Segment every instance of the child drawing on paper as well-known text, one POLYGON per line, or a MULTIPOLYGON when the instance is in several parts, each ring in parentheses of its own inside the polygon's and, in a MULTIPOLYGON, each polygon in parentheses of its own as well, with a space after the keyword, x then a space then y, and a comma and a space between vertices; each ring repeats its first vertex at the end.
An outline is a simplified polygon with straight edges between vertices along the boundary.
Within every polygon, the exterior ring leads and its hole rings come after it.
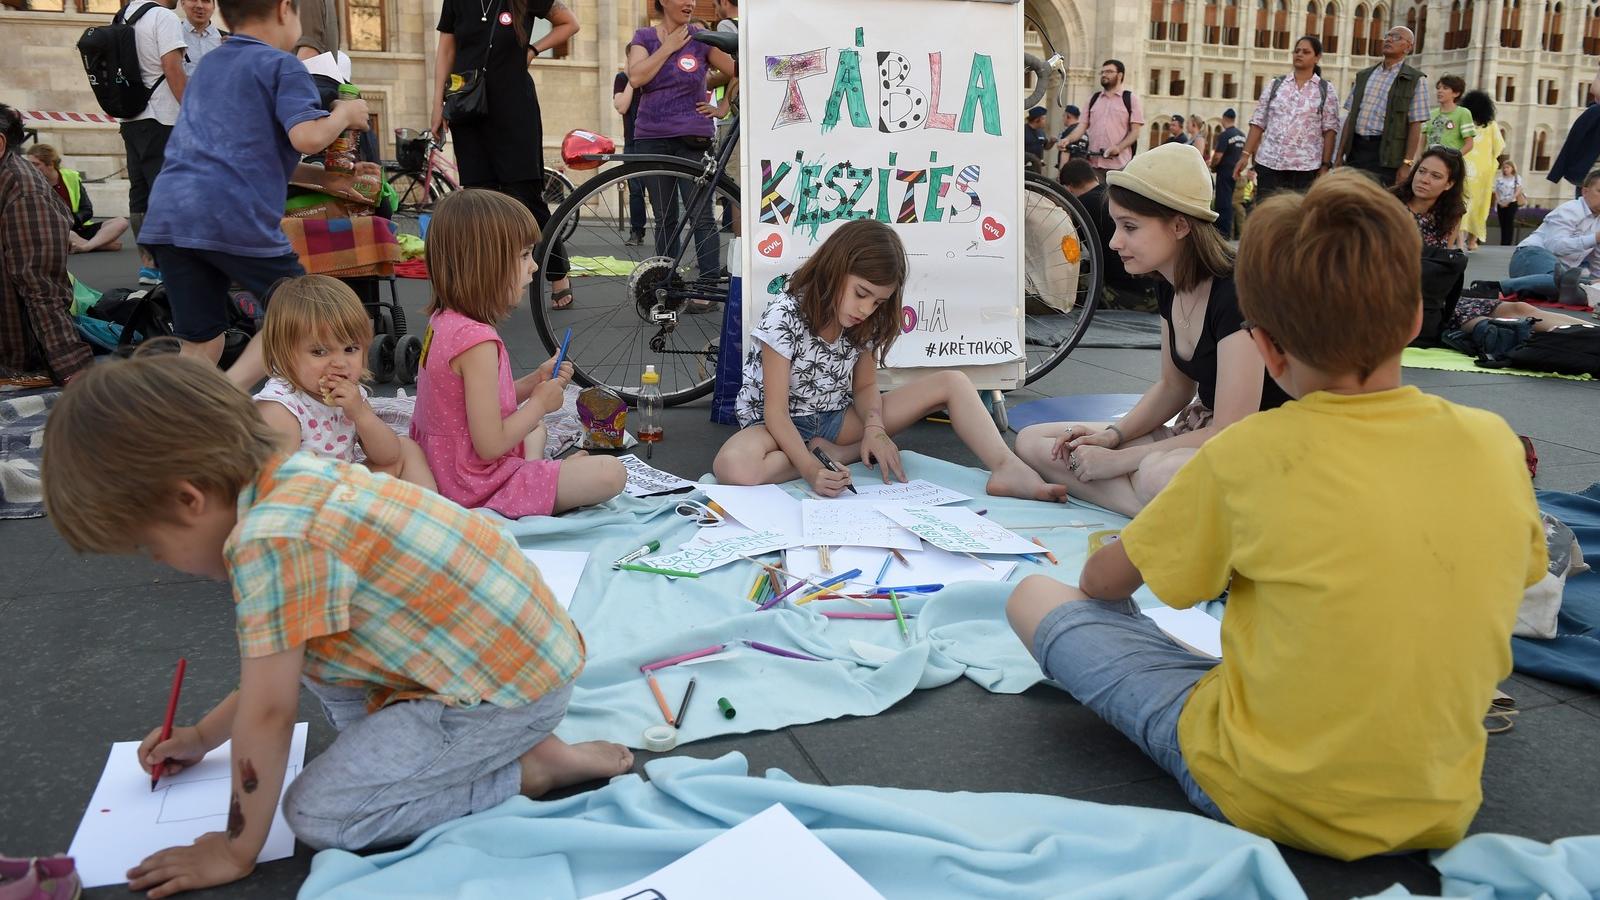
POLYGON ((1007 447, 967 375, 944 369, 880 395, 875 375, 900 331, 901 298, 909 267, 900 238, 887 224, 860 219, 839 227, 791 277, 786 291, 766 306, 745 359, 736 413, 742 427, 720 450, 712 467, 720 483, 743 485, 776 483, 803 476, 820 496, 837 496, 851 483, 848 471, 826 468, 809 450, 815 446, 842 465, 863 459, 885 479, 907 480, 892 436, 936 410, 947 409, 957 434, 991 472, 988 494, 1060 502, 1067 488, 1046 482, 1007 447))
POLYGON ((286 452, 304 451, 348 463, 362 463, 374 471, 398 477, 434 491, 436 485, 422 450, 415 442, 398 436, 374 413, 362 384, 372 333, 370 318, 353 291, 344 283, 325 275, 307 275, 284 282, 276 288, 263 326, 261 343, 269 380, 255 396, 256 405, 266 423, 281 435, 286 452))

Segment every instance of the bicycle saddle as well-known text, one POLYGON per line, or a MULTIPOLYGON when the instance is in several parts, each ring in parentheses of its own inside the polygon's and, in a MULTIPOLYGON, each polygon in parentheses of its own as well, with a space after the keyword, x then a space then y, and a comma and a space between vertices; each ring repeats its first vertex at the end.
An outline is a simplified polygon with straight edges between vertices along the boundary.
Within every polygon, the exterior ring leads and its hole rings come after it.
POLYGON ((737 58, 739 41, 737 33, 721 32, 705 30, 693 34, 693 39, 725 52, 737 58))

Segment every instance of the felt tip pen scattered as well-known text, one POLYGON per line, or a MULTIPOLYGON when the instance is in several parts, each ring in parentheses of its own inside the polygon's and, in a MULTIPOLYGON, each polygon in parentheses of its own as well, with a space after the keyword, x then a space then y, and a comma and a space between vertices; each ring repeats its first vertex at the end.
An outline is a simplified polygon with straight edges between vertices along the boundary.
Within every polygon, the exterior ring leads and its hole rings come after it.
POLYGON ((686 571, 660 568, 634 563, 628 563, 618 565, 617 569, 662 575, 670 577, 699 578, 700 574, 686 571))
POLYGON ((572 329, 569 326, 566 330, 552 369, 552 377, 559 377, 559 371, 561 366, 565 359, 573 333, 572 329))
POLYGON ((795 592, 807 583, 796 579, 796 582, 761 605, 757 611, 764 611, 778 604, 784 599, 795 592))
POLYGON ((660 541, 653 540, 644 545, 619 558, 612 564, 612 568, 616 569, 656 552, 660 550, 660 541))
POLYGON ((896 593, 891 591, 889 597, 897 623, 903 639, 906 643, 910 644, 910 636, 903 611, 900 604, 896 593))
POLYGON ((798 601, 797 604, 803 604, 829 593, 829 588, 861 575, 861 570, 857 568, 830 578, 818 583, 819 590, 798 601))
POLYGON ((639 669, 643 672, 647 672, 721 652, 726 648, 726 644, 719 644, 641 665, 639 669))
POLYGON ((756 641, 744 639, 743 643, 755 650, 778 656, 809 661, 825 661, 820 658, 804 654, 756 641))
POLYGON ((696 685, 696 677, 692 677, 687 685, 674 722, 672 723, 675 728, 681 728, 688 706, 696 685))
POLYGON ((672 711, 668 705, 659 683, 651 671, 646 671, 645 675, 648 685, 653 693, 667 725, 672 725, 674 720, 672 711))
POLYGON ((878 574, 874 582, 874 587, 881 585, 894 558, 893 555, 886 556, 878 574))
POLYGON ((897 616, 891 612, 874 612, 826 611, 820 614, 830 619, 893 621, 900 619, 913 619, 915 615, 905 615, 897 616))
MULTIPOLYGON (((812 453, 825 468, 832 472, 846 472, 838 463, 833 460, 820 447, 812 447, 812 453)), ((854 494, 859 493, 853 485, 848 483, 844 486, 854 494)))
POLYGON ((1031 539, 1033 543, 1037 545, 1044 550, 1044 555, 1051 565, 1059 565, 1059 561, 1053 552, 1048 550, 1039 538, 1035 537, 1031 539))
MULTIPOLYGON (((171 738, 183 680, 186 672, 186 658, 179 657, 169 695, 169 699, 161 732, 160 742, 164 743, 171 738)), ((151 767, 151 791, 155 790, 160 776, 170 759, 164 759, 151 767)))

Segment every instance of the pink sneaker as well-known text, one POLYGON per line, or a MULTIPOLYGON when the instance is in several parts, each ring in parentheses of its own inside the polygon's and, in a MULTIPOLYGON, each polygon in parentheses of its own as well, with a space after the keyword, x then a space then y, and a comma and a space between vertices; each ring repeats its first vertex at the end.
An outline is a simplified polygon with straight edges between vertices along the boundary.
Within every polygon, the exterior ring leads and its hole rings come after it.
POLYGON ((71 857, 57 856, 26 860, 0 857, 0 900, 78 900, 82 892, 81 880, 75 869, 75 863, 71 857))

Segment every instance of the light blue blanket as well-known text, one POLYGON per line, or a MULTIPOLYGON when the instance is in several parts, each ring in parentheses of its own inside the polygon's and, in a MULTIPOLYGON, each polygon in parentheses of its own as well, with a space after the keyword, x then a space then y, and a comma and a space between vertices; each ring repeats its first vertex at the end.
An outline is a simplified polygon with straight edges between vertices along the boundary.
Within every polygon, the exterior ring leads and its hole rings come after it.
POLYGON ((950 793, 870 787, 829 787, 798 783, 778 769, 751 779, 744 756, 732 752, 718 759, 660 758, 645 765, 649 781, 628 774, 601 789, 561 801, 537 802, 517 797, 491 810, 432 829, 403 850, 362 857, 342 851, 320 852, 299 895, 302 900, 395 900, 399 898, 577 898, 623 886, 649 874, 774 803, 782 803, 820 839, 886 897, 949 900, 1061 897, 1264 898, 1287 900, 1305 897, 1273 843, 1196 815, 1023 794, 950 793))
MULTIPOLYGON (((570 741, 604 739, 642 748, 642 731, 664 719, 638 667, 642 664, 720 643, 729 643, 733 658, 662 671, 658 676, 669 702, 676 703, 691 675, 698 679, 694 705, 680 731, 679 742, 883 711, 916 690, 944 685, 963 675, 992 692, 1019 693, 1043 679, 1040 670, 1006 623, 1003 604, 1018 579, 1036 571, 1075 581, 1087 555, 1087 533, 1102 528, 1121 528, 1127 520, 1094 508, 990 497, 984 494, 985 472, 906 452, 906 473, 964 492, 998 524, 1022 526, 1080 521, 1104 526, 1023 531, 1039 538, 1056 554, 1060 565, 1022 563, 1008 582, 962 584, 903 602, 912 619, 912 644, 903 643, 894 622, 829 620, 806 608, 784 605, 761 613, 745 598, 759 570, 753 563, 736 562, 694 579, 669 580, 658 575, 610 570, 609 563, 651 539, 660 540, 664 553, 694 536, 696 526, 672 512, 681 496, 641 499, 622 497, 603 507, 557 518, 527 518, 506 525, 524 547, 590 551, 591 556, 571 610, 587 641, 588 659, 559 735, 570 741), (774 657, 736 643, 746 638, 824 658, 824 663, 774 657), (852 638, 898 652, 887 664, 868 664, 850 648, 852 638), (733 720, 717 714, 715 700, 725 696, 738 712, 733 720)), ((881 476, 857 466, 857 480, 881 476)))

